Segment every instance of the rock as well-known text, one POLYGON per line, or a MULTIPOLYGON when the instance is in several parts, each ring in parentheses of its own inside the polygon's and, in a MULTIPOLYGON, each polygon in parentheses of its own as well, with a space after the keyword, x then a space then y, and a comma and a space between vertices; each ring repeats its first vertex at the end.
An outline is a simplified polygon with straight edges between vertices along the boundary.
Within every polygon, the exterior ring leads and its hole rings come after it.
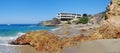
POLYGON ((114 18, 112 17, 117 18, 116 16, 120 16, 120 0, 111 0, 110 4, 108 5, 106 14, 107 18, 114 18))
POLYGON ((28 35, 26 35, 26 36, 29 41, 30 39, 30 45, 36 48, 36 50, 43 51, 53 51, 57 50, 61 48, 60 42, 58 40, 58 36, 55 35, 46 31, 39 31, 32 34, 28 35))
POLYGON ((120 26, 120 0, 111 0, 111 1, 107 8, 106 15, 108 19, 102 23, 106 23, 104 24, 103 25, 110 29, 112 30, 110 31, 115 31, 120 32, 120 28, 119 30, 120 26))
MULTIPOLYGON (((52 33, 42 30, 40 31, 33 31, 29 32, 24 35, 22 35, 22 36, 17 38, 14 42, 14 44, 21 44, 19 45, 23 44, 21 45, 26 44, 28 44, 35 48, 36 50, 41 51, 56 51, 65 47, 66 46, 74 46, 79 42, 89 40, 89 38, 92 38, 88 36, 83 36, 79 35, 71 37, 65 37, 61 38, 58 36, 52 33)), ((95 39, 90 39, 93 40, 95 39)))
POLYGON ((57 25, 55 24, 60 24, 60 20, 57 18, 53 18, 51 22, 53 23, 51 24, 57 25))
POLYGON ((61 49, 61 45, 59 41, 58 40, 58 36, 57 36, 52 33, 42 30, 40 31, 33 31, 29 32, 22 36, 17 38, 14 42, 16 44, 28 44, 35 48, 37 49, 35 50, 42 51, 55 51, 59 49, 61 49))
POLYGON ((29 41, 26 40, 25 35, 23 35, 19 37, 11 44, 17 44, 24 45, 29 44, 29 41))
POLYGON ((93 40, 102 39, 103 37, 100 33, 96 32, 90 35, 91 36, 77 35, 69 37, 64 37, 60 38, 60 37, 52 33, 42 30, 40 31, 33 31, 29 32, 22 36, 17 38, 14 42, 16 44, 28 44, 35 48, 37 51, 49 51, 49 52, 53 51, 57 51, 66 47, 71 46, 76 46, 79 42, 83 42, 93 40))
POLYGON ((120 26, 117 26, 115 23, 117 22, 114 23, 110 21, 106 20, 108 21, 104 21, 103 23, 98 30, 99 30, 99 32, 103 37, 105 39, 118 38, 120 38, 120 26), (104 26, 104 27, 103 28, 103 26, 104 26))
POLYGON ((108 19, 104 21, 101 23, 101 27, 99 29, 100 34, 103 35, 104 38, 120 38, 120 0, 111 0, 111 1, 107 8, 106 15, 108 19), (103 26, 104 26, 104 27, 103 28, 103 26))
POLYGON ((88 18, 90 18, 89 23, 92 24, 100 24, 101 21, 106 19, 105 13, 107 12, 105 10, 104 12, 98 13, 90 17, 88 18))
POLYGON ((56 18, 51 19, 53 20, 48 20, 43 22, 42 25, 48 26, 52 26, 55 25, 60 24, 60 20, 56 18))

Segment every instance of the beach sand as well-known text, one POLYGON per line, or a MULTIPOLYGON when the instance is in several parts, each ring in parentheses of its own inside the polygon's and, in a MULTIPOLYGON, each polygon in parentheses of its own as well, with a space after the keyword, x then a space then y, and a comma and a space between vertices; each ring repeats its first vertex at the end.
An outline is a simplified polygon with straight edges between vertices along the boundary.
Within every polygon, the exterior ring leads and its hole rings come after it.
MULTIPOLYGON (((60 50, 56 52, 51 52, 52 53, 120 53, 120 39, 106 39, 102 40, 98 40, 83 42, 79 43, 77 46, 71 47, 67 47, 62 50, 60 50)), ((49 52, 36 51, 33 47, 32 47, 28 45, 14 45, 4 44, 0 44, 0 53, 51 53, 49 52)))
POLYGON ((99 40, 91 41, 83 42, 76 46, 72 48, 67 48, 63 50, 67 53, 120 53, 120 39, 107 39, 105 40, 99 40))
POLYGON ((16 45, 4 44, 0 44, 0 53, 62 53, 61 50, 54 52, 50 52, 40 51, 36 51, 35 48, 32 47, 28 45, 16 45))
POLYGON ((34 49, 28 45, 16 45, 4 44, 0 44, 0 53, 36 53, 35 49, 34 49))

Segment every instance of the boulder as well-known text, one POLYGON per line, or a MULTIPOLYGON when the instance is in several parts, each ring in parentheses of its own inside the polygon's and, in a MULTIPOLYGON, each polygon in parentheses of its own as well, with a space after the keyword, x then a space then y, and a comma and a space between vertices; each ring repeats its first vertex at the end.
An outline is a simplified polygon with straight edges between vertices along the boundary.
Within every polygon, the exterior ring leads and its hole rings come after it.
POLYGON ((25 35, 23 35, 19 37, 13 42, 11 43, 13 44, 17 44, 24 45, 29 44, 29 41, 26 40, 25 35))
POLYGON ((23 44, 22 45, 24 44, 28 44, 35 48, 36 50, 41 51, 55 51, 62 48, 61 47, 60 41, 58 41, 58 36, 57 36, 52 33, 42 30, 40 31, 33 31, 29 32, 22 36, 17 38, 14 42, 16 44, 21 44, 19 45, 23 44))

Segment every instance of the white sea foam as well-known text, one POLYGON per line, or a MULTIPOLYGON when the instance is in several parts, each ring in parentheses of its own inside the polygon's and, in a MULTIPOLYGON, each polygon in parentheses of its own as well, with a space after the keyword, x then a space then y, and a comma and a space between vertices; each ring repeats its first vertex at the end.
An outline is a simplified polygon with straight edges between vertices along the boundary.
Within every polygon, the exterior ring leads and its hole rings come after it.
MULTIPOLYGON (((0 44, 0 53, 27 53, 24 51, 22 51, 22 49, 25 50, 25 48, 30 47, 26 45, 14 45, 8 44, 2 43, 4 44, 0 44)), ((27 50, 27 49, 26 48, 26 50, 27 50)))
POLYGON ((30 27, 37 27, 35 26, 27 26, 30 27))
POLYGON ((59 28, 52 29, 50 30, 55 31, 61 29, 60 26, 59 28))
POLYGON ((19 48, 23 46, 21 45, 12 45, 7 43, 9 43, 16 39, 18 37, 25 34, 26 33, 18 32, 16 36, 10 37, 0 37, 0 53, 23 53, 21 50, 23 49, 19 48))
POLYGON ((7 37, 0 37, 0 43, 9 43, 16 39, 18 37, 26 33, 18 32, 19 33, 15 36, 7 37))

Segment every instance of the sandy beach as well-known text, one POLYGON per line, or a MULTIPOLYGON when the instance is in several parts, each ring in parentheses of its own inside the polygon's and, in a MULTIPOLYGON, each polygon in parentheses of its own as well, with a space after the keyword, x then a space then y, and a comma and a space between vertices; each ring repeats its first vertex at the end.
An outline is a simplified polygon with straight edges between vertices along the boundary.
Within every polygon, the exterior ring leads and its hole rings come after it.
POLYGON ((69 47, 64 49, 64 52, 67 53, 120 53, 120 48, 119 44, 120 46, 120 41, 119 43, 120 39, 106 39, 104 40, 97 40, 93 41, 81 42, 81 43, 74 47, 69 47))
POLYGON ((120 43, 120 39, 104 39, 100 40, 88 41, 79 43, 77 46, 71 47, 67 47, 62 50, 61 50, 54 52, 47 52, 37 51, 32 47, 28 45, 14 45, 4 44, 0 44, 0 53, 120 53, 120 45, 119 47, 120 43))
POLYGON ((34 50, 36 49, 34 49, 28 45, 16 45, 4 44, 0 44, 0 53, 38 53, 34 50))

